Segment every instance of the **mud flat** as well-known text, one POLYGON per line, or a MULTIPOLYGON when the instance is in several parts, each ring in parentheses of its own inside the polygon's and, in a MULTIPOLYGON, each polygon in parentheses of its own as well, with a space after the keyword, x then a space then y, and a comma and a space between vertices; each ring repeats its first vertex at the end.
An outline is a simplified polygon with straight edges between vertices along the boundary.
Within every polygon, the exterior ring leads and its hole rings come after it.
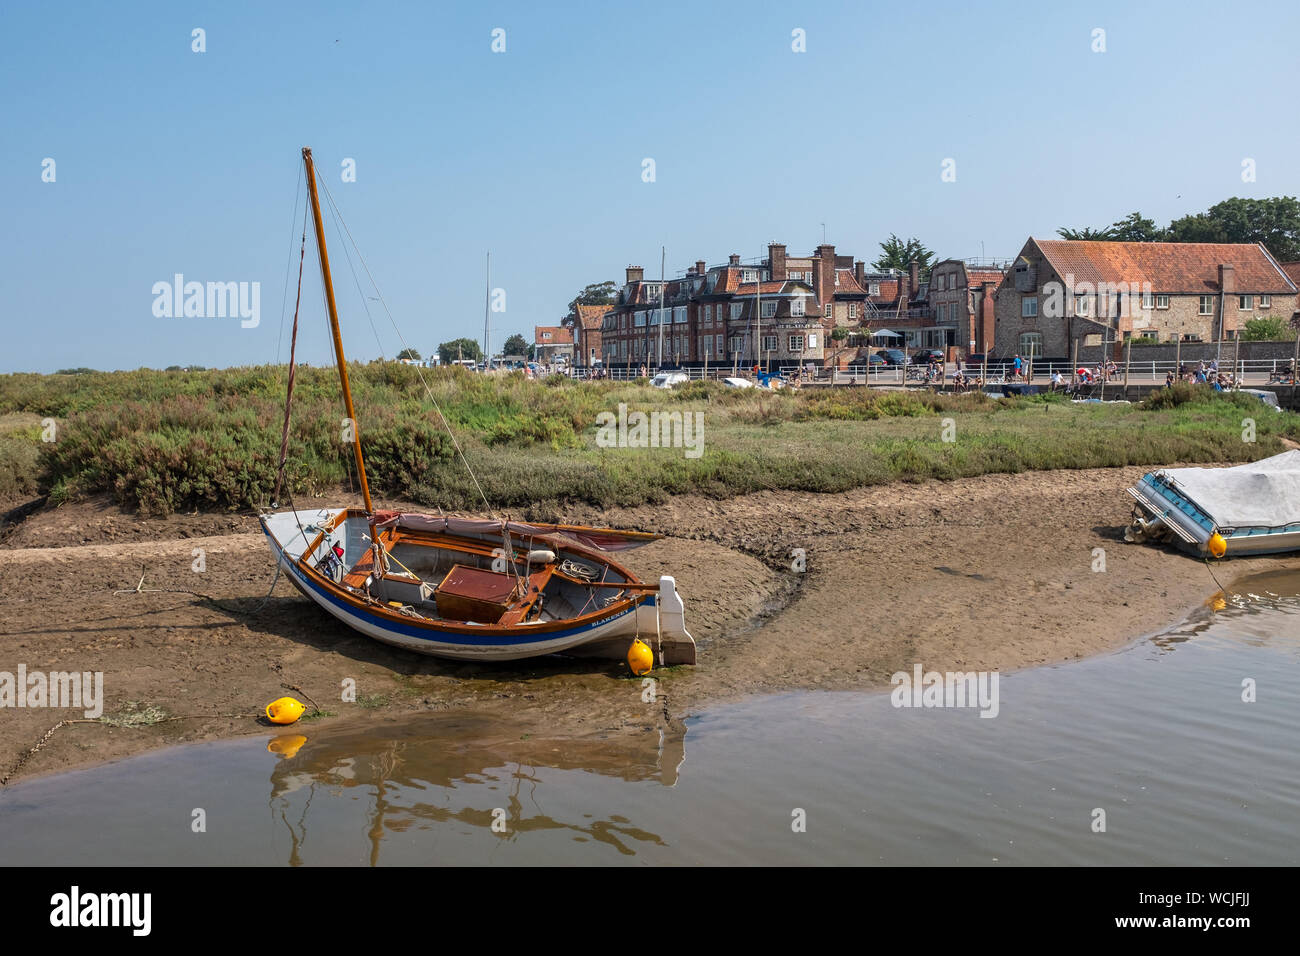
MULTIPOLYGON (((1123 544, 1120 535, 1130 510, 1124 492, 1143 468, 1028 473, 873 487, 836 495, 773 492, 722 500, 688 496, 653 506, 599 512, 578 507, 555 518, 659 531, 669 537, 624 556, 640 574, 674 573, 687 603, 687 623, 700 645, 700 666, 659 671, 655 705, 643 702, 642 685, 616 663, 549 659, 490 666, 445 662, 385 647, 342 627, 281 580, 267 599, 274 568, 254 517, 204 514, 142 520, 98 500, 38 510, 7 530, 0 545, 0 671, 103 671, 105 715, 146 712, 187 718, 131 727, 81 723, 63 727, 21 767, 20 777, 99 762, 174 743, 265 732, 254 717, 189 716, 255 713, 283 693, 310 697, 327 716, 298 725, 305 735, 322 721, 379 720, 410 712, 453 709, 533 723, 539 736, 581 738, 656 731, 707 705, 751 694, 797 689, 876 689, 898 670, 1010 670, 1097 654, 1173 624, 1217 590, 1245 574, 1294 567, 1295 558, 1259 558, 1214 565, 1159 547, 1123 544), (357 702, 341 701, 341 686, 355 680, 357 702), (193 571, 198 548, 206 570, 193 571)), ((71 710, 2 708, 0 712, 0 777, 60 719, 83 715, 71 710)))

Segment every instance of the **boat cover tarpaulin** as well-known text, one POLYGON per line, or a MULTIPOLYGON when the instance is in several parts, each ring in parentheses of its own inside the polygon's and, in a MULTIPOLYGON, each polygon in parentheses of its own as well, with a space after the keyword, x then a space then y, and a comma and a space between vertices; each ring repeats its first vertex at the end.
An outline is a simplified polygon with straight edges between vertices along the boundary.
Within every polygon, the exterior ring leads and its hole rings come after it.
POLYGON ((390 511, 378 511, 374 516, 376 527, 416 530, 465 536, 499 535, 503 529, 522 537, 557 537, 566 538, 593 549, 609 552, 629 550, 662 538, 659 534, 552 524, 525 523, 390 511))
POLYGON ((1261 527, 1274 528, 1300 522, 1300 451, 1293 450, 1260 461, 1227 468, 1183 468, 1162 470, 1159 474, 1171 480, 1180 491, 1203 510, 1221 528, 1261 527))

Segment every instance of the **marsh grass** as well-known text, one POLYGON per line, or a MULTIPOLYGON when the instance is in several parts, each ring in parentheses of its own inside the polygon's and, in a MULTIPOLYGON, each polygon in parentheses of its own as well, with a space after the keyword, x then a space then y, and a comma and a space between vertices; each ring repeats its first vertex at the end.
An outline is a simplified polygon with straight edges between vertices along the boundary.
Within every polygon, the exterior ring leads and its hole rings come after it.
MULTIPOLYGON (((848 388, 775 392, 697 382, 666 392, 643 383, 528 381, 521 375, 481 376, 460 369, 424 370, 433 400, 422 390, 414 367, 375 363, 350 368, 370 484, 375 493, 455 510, 483 509, 433 405, 441 408, 494 508, 537 519, 553 514, 566 502, 635 506, 690 492, 721 497, 763 490, 838 492, 863 485, 1032 470, 1255 460, 1284 450, 1280 437, 1300 438, 1300 416, 1270 411, 1252 397, 1184 386, 1155 392, 1140 405, 1075 405, 1051 395, 999 401, 983 394, 954 395, 848 388), (703 412, 704 455, 688 459, 680 448, 602 448, 595 445, 597 416, 622 404, 635 411, 703 412), (1256 442, 1242 441, 1245 417, 1256 420, 1256 442)), ((94 493, 108 492, 123 506, 153 515, 193 509, 250 510, 269 506, 278 460, 286 369, 266 366, 228 370, 0 376, 0 429, 0 494, 49 493, 55 503, 94 493), (44 415, 59 418, 59 442, 42 445, 35 425, 44 415)), ((355 486, 351 444, 344 442, 337 376, 333 369, 307 368, 297 378, 286 476, 296 502, 355 486)))

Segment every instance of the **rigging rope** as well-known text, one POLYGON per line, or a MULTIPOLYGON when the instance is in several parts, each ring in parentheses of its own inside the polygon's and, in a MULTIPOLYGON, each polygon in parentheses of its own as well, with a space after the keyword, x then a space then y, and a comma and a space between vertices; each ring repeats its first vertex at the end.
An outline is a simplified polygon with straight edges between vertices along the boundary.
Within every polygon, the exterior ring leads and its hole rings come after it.
POLYGON ((291 405, 296 373, 296 344, 304 263, 307 221, 305 213, 300 256, 300 265, 292 329, 286 401, 279 460, 276 483, 271 505, 273 509, 278 506, 279 495, 287 459, 287 452, 290 424, 291 405))
MULTIPOLYGON (((497 517, 501 517, 491 505, 475 473, 422 373, 418 364, 415 368, 422 387, 438 415, 453 444, 457 454, 465 467, 488 512, 497 517)), ((389 309, 380 289, 361 251, 339 211, 327 184, 318 179, 319 184, 323 187, 331 209, 358 255, 358 259, 361 263, 404 349, 410 349, 389 309)))

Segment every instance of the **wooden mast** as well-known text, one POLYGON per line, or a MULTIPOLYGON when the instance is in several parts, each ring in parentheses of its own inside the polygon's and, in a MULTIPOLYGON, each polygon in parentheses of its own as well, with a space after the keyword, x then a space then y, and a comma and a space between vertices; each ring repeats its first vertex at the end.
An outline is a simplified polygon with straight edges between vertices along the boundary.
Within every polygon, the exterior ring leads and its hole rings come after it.
POLYGON ((371 499, 363 459, 359 430, 354 410, 330 270, 311 151, 310 147, 304 147, 302 151, 311 202, 323 282, 347 417, 352 429, 355 456, 366 513, 373 513, 371 499))

